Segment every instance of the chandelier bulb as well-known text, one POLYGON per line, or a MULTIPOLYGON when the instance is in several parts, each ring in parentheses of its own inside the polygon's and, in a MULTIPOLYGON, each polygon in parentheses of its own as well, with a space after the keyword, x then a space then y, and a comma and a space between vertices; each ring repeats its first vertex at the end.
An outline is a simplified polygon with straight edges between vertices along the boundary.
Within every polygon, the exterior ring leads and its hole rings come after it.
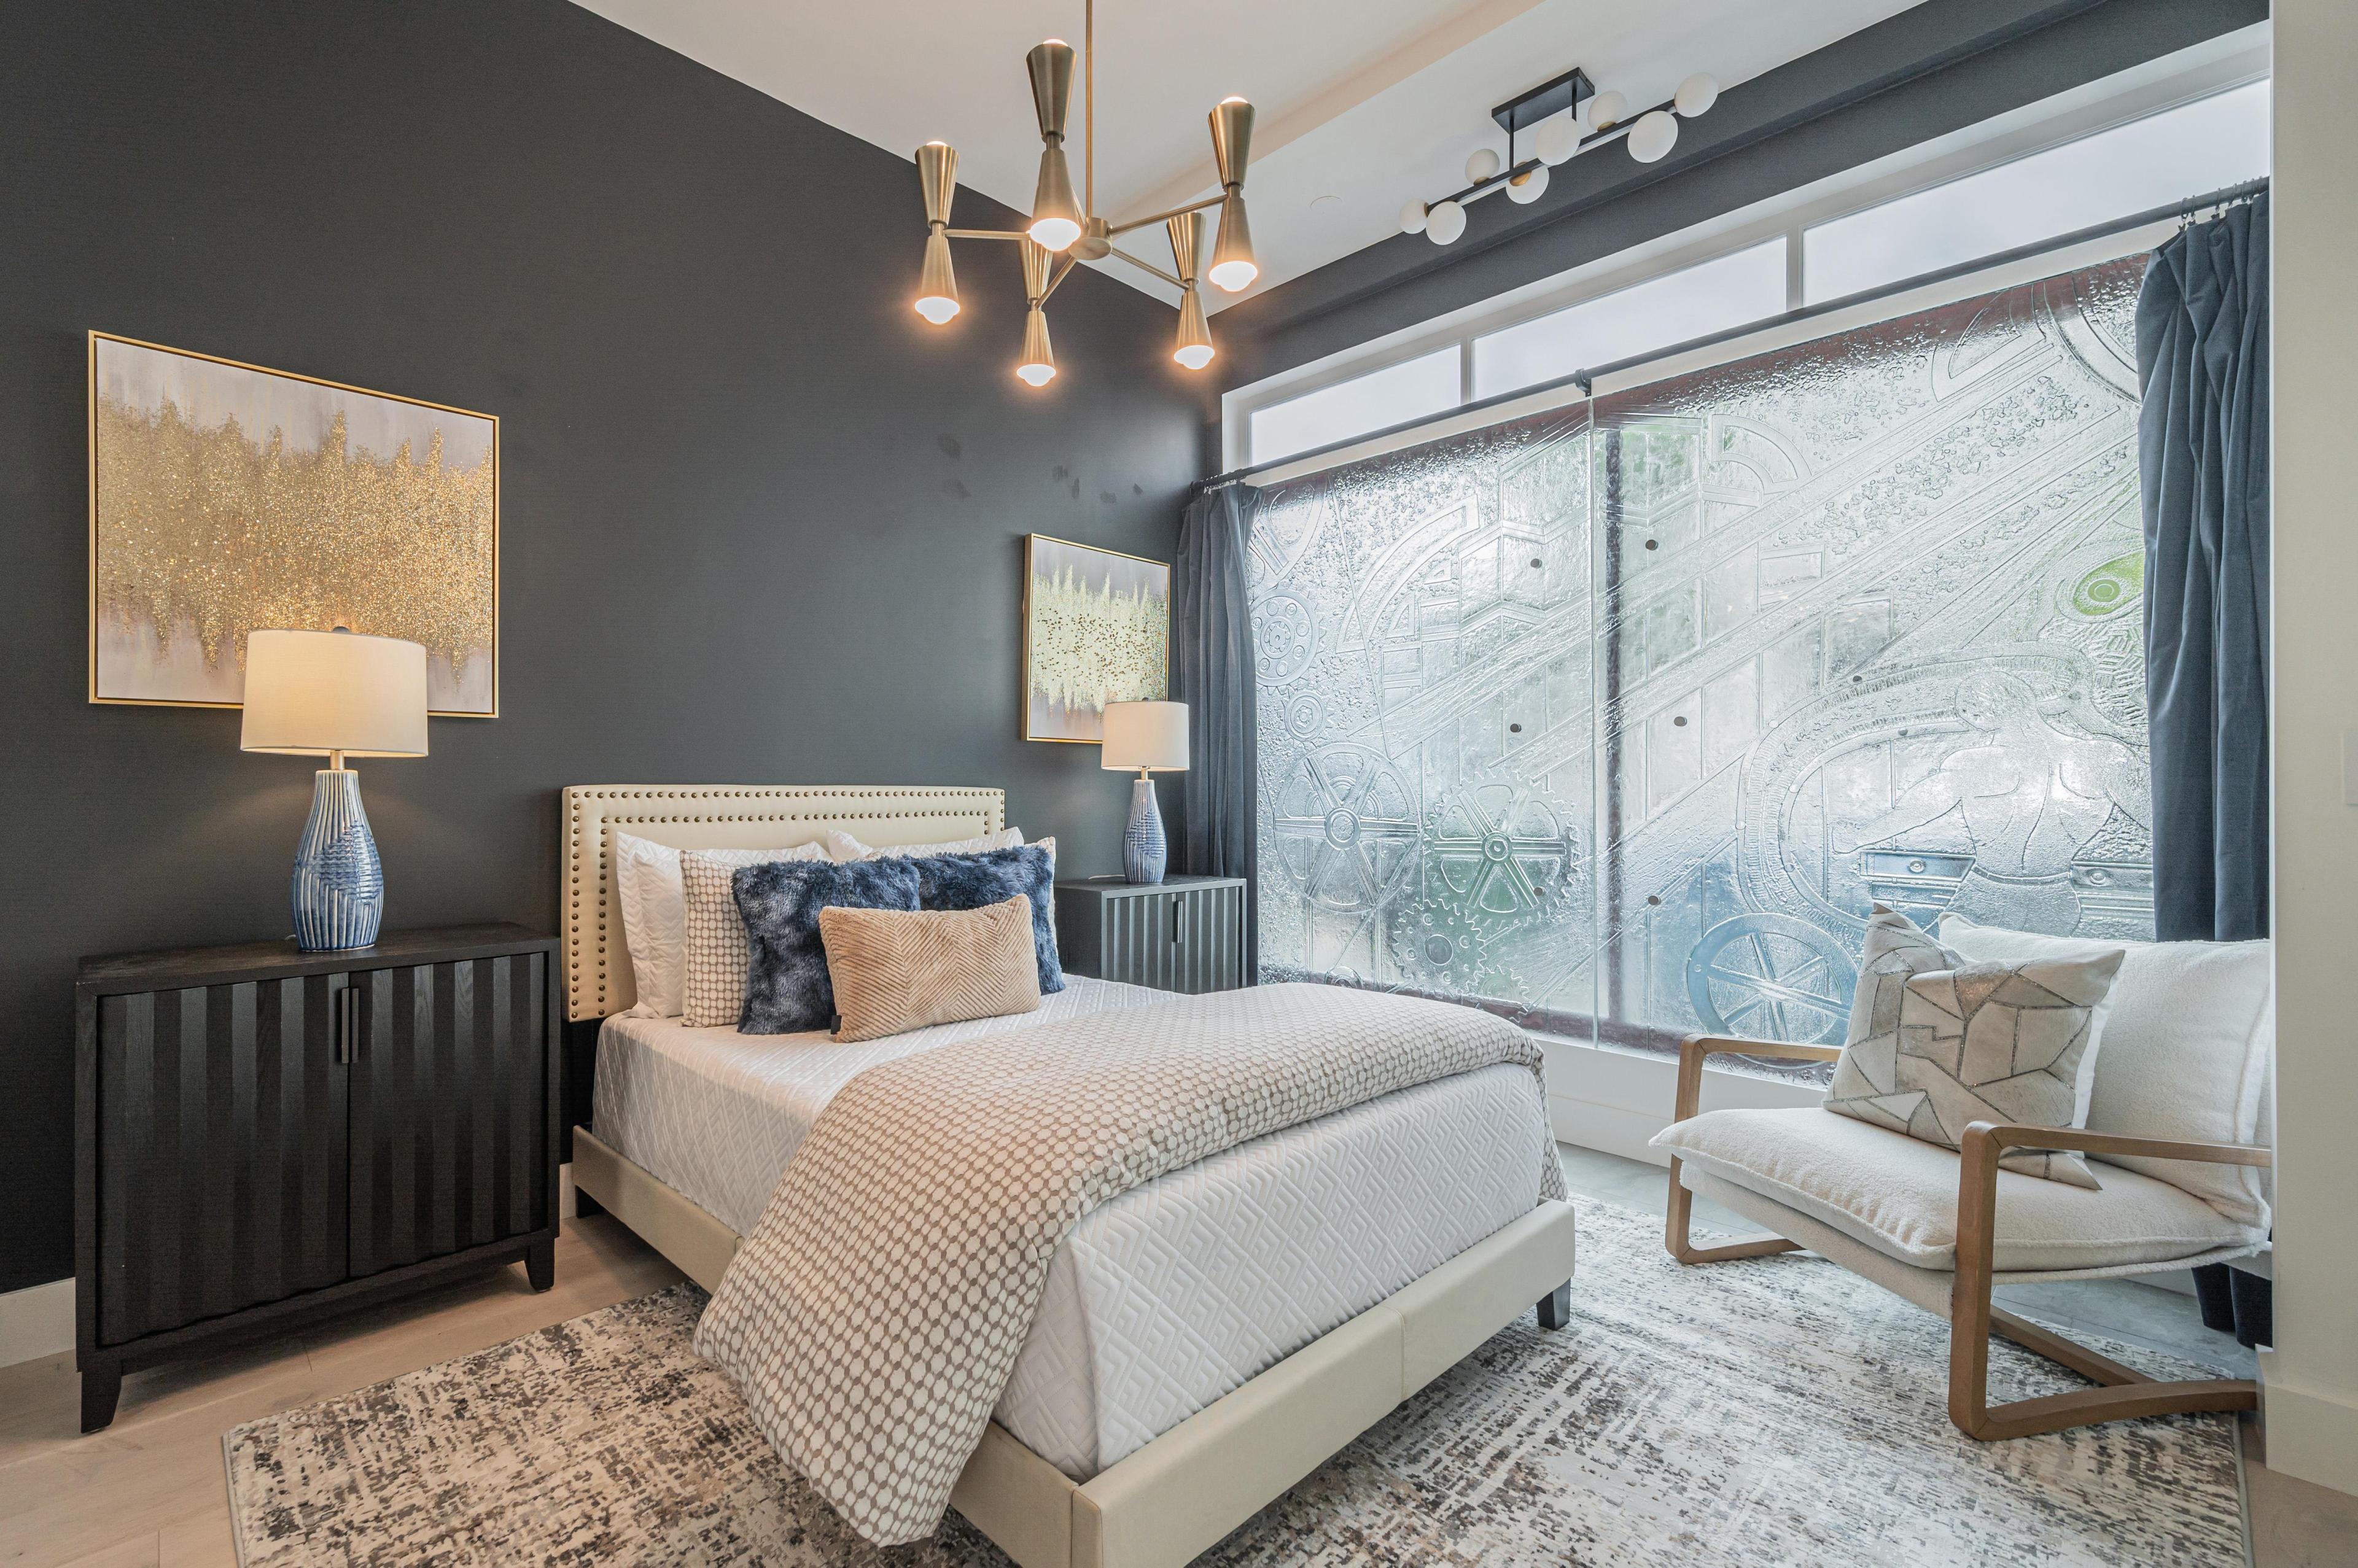
POLYGON ((1427 225, 1428 212, 1426 204, 1420 200, 1412 200, 1401 208, 1399 217, 1400 227, 1404 233, 1412 234, 1422 232, 1427 225))
POLYGON ((1542 164, 1509 178, 1507 187, 1507 193, 1510 200, 1519 204, 1528 204, 1538 200, 1547 189, 1550 176, 1548 166, 1542 164))
POLYGON ((1044 386, 1056 373, 1044 310, 1035 303, 1027 314, 1022 354, 1015 370, 1017 377, 1034 388, 1044 386))
POLYGON ((1221 203, 1212 264, 1205 275, 1211 283, 1228 292, 1236 293, 1250 286, 1260 271, 1253 250, 1244 200, 1239 189, 1232 185, 1221 203))
POLYGON ((1191 287, 1184 290, 1176 342, 1173 356, 1175 362, 1188 370, 1201 370, 1216 356, 1198 292, 1191 287))
POLYGON ((945 324, 958 313, 960 307, 953 269, 948 238, 941 225, 933 225, 926 243, 919 290, 914 308, 922 318, 936 327, 945 324))
POLYGON ((1427 236, 1435 245, 1447 246, 1463 235, 1466 226, 1466 217, 1464 208, 1455 200, 1444 200, 1433 205, 1429 211, 1425 231, 1427 236))

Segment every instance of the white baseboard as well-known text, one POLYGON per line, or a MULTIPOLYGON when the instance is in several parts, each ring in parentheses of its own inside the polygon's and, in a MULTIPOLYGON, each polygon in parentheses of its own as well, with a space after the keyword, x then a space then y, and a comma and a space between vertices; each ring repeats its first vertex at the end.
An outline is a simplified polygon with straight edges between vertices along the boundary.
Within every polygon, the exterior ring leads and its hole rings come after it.
POLYGON ((67 1278, 0 1294, 0 1366, 13 1365, 73 1350, 75 1344, 75 1281, 67 1278))
MULTIPOLYGON (((1669 1157, 1647 1146, 1650 1140, 1671 1123, 1678 1068, 1674 1058, 1585 1043, 1541 1037, 1546 1054, 1551 1118, 1558 1140, 1665 1167, 1669 1157)), ((1823 1100, 1823 1089, 1705 1065, 1702 1099, 1704 1109, 1739 1108, 1777 1108, 1814 1106, 1823 1100)))
POLYGON ((2278 1353, 2264 1346, 2257 1352, 2261 1386, 2261 1414, 2266 1434, 2266 1465, 2270 1470, 2345 1493, 2358 1495, 2358 1404, 2285 1380, 2278 1353))

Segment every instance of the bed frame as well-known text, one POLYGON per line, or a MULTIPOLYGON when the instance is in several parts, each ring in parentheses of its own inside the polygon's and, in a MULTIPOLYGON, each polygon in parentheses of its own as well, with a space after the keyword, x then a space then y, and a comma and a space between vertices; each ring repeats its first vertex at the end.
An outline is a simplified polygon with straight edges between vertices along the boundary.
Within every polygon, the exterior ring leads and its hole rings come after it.
MULTIPOLYGON (((1174 1568, 1204 1552, 1537 1302, 1543 1327, 1564 1325, 1574 1257, 1574 1212, 1567 1203, 1546 1203, 1271 1368, 1087 1482, 1076 1484, 993 1422, 953 1491, 951 1505, 1023 1568, 1174 1568)), ((630 1006, 635 994, 612 881, 611 836, 617 829, 682 849, 790 845, 835 827, 877 846, 968 838, 1004 827, 1003 792, 972 788, 617 785, 567 788, 563 935, 568 1019, 585 1024, 630 1006)), ((741 1238, 695 1203, 577 1126, 572 1163, 573 1184, 708 1291, 716 1289, 741 1238)))

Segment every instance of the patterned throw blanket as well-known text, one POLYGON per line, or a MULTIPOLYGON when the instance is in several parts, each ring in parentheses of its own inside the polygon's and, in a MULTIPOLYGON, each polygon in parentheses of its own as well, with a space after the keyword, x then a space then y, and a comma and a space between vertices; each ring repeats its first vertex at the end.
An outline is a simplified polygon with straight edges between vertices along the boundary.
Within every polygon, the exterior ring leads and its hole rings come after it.
MULTIPOLYGON (((1211 994, 1099 1014, 943 1047, 867 1069, 827 1104, 697 1328, 695 1348, 738 1384, 763 1433, 861 1535, 882 1546, 917 1541, 936 1530, 957 1477, 981 1437, 1033 1325, 1053 1255, 1084 1215, 1139 1185, 1252 1140, 1415 1086, 1503 1062, 1543 1071, 1539 1045, 1509 1023, 1471 1008, 1307 983, 1211 994)), ((1534 1201, 1563 1195, 1552 1152, 1534 1173, 1534 1201)))

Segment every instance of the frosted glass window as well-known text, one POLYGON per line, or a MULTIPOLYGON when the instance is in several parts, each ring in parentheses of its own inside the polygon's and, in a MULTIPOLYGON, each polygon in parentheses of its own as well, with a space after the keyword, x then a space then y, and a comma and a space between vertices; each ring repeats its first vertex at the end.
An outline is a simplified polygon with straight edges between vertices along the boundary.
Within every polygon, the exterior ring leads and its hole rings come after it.
POLYGON ((1804 237, 1805 301, 1815 304, 2006 251, 2264 177, 2269 172, 2269 85, 2264 81, 2220 93, 1809 229, 1804 237))
POLYGON ((1877 902, 1929 925, 1949 911, 2007 928, 2111 941, 2153 934, 2134 329, 2143 256, 2111 262, 1378 457, 1262 490, 1249 568, 1257 662, 1261 974, 1457 998, 1554 1033, 1666 1050, 1689 1031, 1801 1041, 1842 1039, 1866 921, 1877 902))
POLYGON ((1250 422, 1250 461, 1263 463, 1450 409, 1460 404, 1460 350, 1454 346, 1252 412, 1250 422))
POLYGON ((1623 289, 1475 340, 1475 396, 1486 397, 1547 382, 1779 314, 1786 308, 1786 239, 1780 238, 1623 289))

